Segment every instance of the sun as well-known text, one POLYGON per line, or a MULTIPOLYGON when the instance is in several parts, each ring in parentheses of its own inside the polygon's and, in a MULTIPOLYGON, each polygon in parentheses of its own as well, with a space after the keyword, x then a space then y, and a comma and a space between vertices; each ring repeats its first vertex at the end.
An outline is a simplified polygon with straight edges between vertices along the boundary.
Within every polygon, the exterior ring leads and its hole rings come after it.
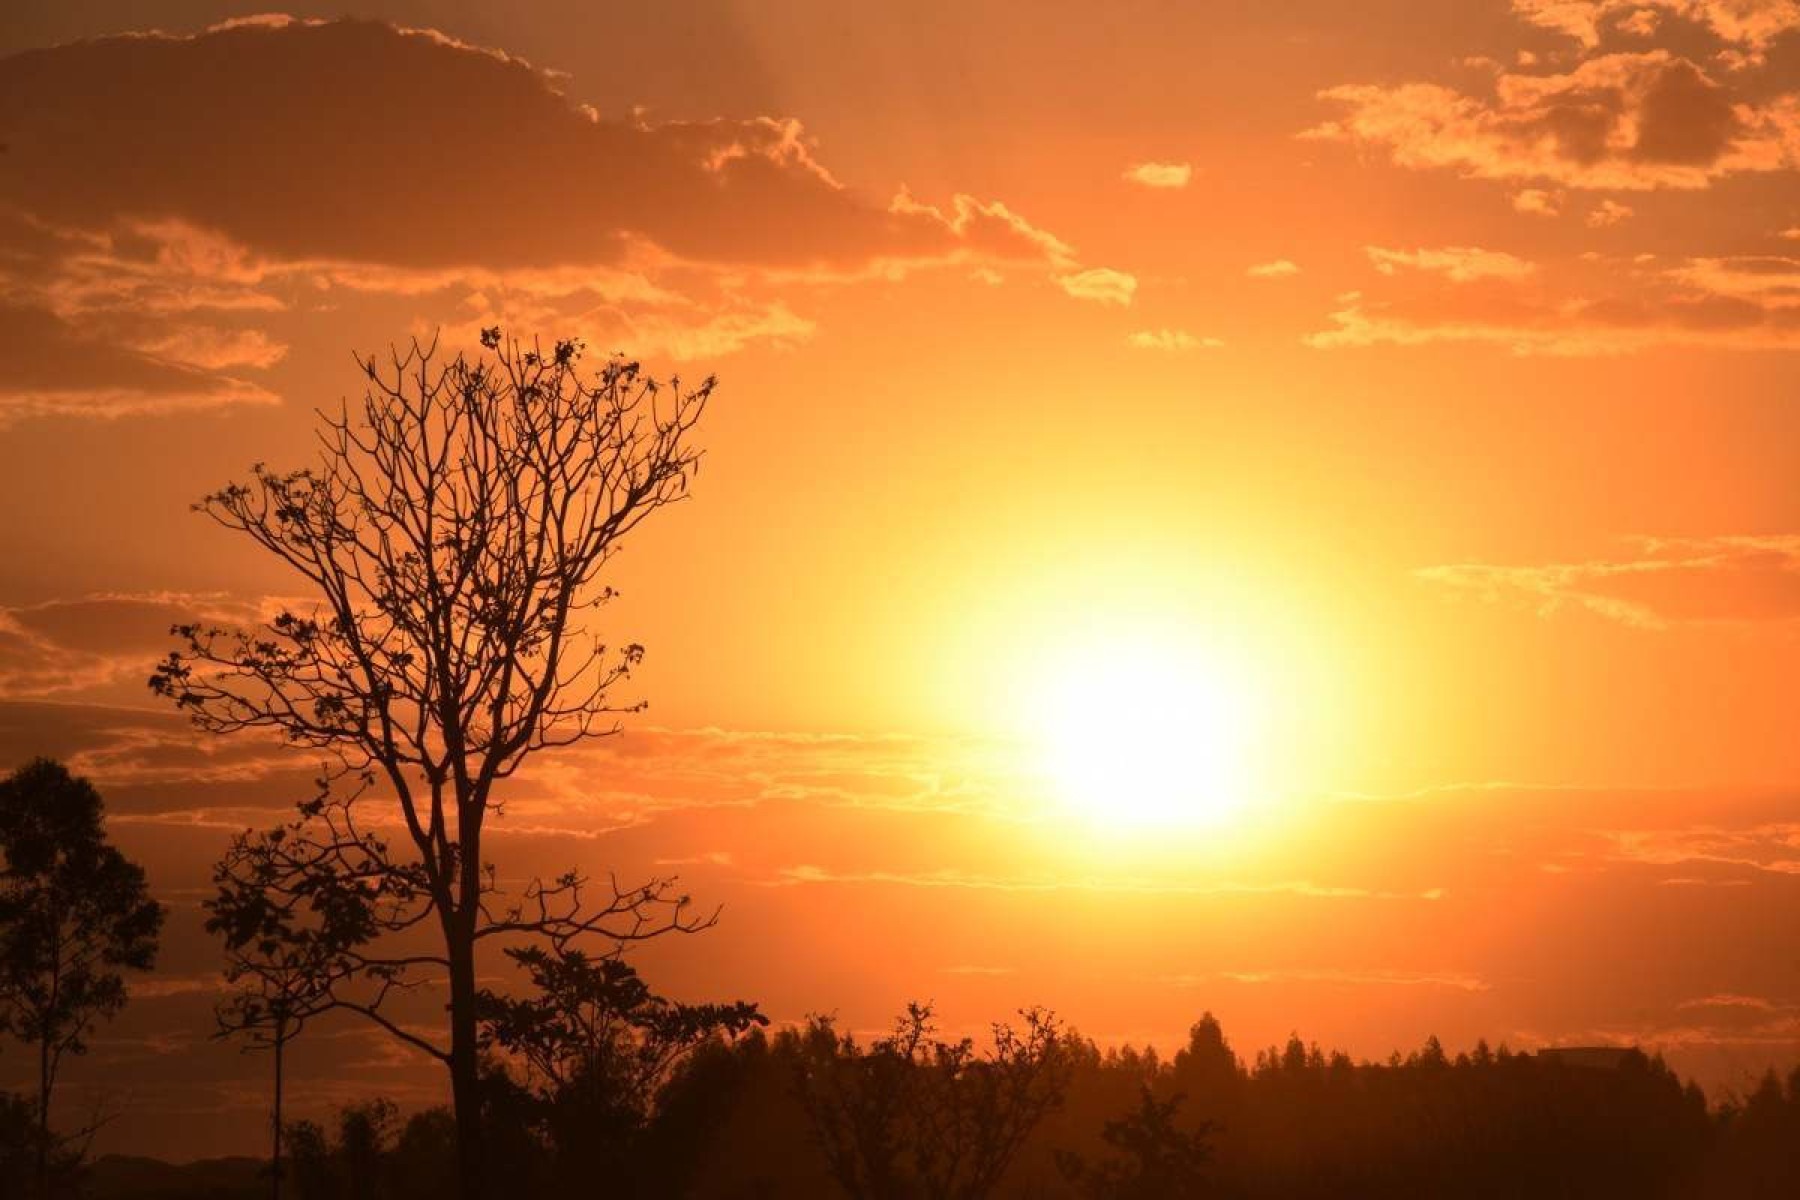
POLYGON ((1258 747, 1265 702, 1251 676, 1219 654, 1206 651, 1192 636, 1165 631, 1137 636, 1103 638, 1046 658, 1026 697, 1038 765, 1059 800, 1077 816, 1100 828, 1125 831, 1213 828, 1232 820, 1255 796, 1258 747))

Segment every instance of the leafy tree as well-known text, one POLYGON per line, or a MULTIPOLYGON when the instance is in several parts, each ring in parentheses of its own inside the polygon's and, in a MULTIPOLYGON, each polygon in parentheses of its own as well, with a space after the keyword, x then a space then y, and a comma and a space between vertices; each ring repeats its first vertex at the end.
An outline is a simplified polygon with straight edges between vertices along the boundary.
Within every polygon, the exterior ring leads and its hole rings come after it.
POLYGON ((715 1040, 731 1040, 768 1020, 748 1002, 692 1005, 677 1003, 654 994, 634 969, 617 954, 595 959, 577 949, 554 951, 534 946, 508 949, 505 953, 526 971, 536 994, 517 999, 483 991, 480 1004, 485 1046, 524 1068, 523 1097, 529 1120, 553 1148, 555 1184, 578 1187, 600 1178, 627 1185, 635 1170, 632 1159, 671 1071, 696 1048, 715 1040))
POLYGON ((152 968, 165 912, 149 895, 143 870, 105 841, 102 799, 92 785, 56 762, 38 758, 0 782, 0 1028, 37 1049, 38 1065, 36 1176, 40 1193, 48 1196, 56 1150, 50 1130, 53 1091, 65 1056, 84 1054, 91 1029, 117 1015, 128 999, 123 971, 152 968))
POLYGON ((912 1002, 890 1035, 862 1052, 849 1036, 838 1037, 828 1020, 815 1019, 806 1039, 800 1088, 814 1136, 840 1186, 855 1200, 891 1200, 920 1193, 930 1200, 978 1200, 993 1194, 1017 1152, 1044 1117, 1062 1103, 1071 1076, 1059 1026, 1052 1014, 1037 1009, 1022 1011, 1023 1029, 994 1024, 990 1051, 979 1053, 972 1039, 942 1040, 937 1036, 931 1006, 912 1002))
MULTIPOLYGON (((11 1092, 0 1092, 0 1196, 21 1197, 42 1191, 45 1186, 41 1176, 45 1165, 40 1162, 39 1153, 46 1143, 40 1134, 38 1106, 31 1097, 11 1092)), ((52 1145, 48 1165, 50 1194, 57 1194, 73 1186, 81 1166, 79 1150, 65 1145, 52 1145)))
POLYGON ((376 1200, 384 1193, 385 1160, 394 1137, 394 1126, 398 1113, 392 1102, 378 1098, 368 1102, 348 1106, 341 1110, 337 1151, 343 1167, 344 1187, 342 1194, 349 1200, 376 1200))
POLYGON ((1059 1155, 1059 1164, 1066 1178, 1092 1200, 1193 1200, 1205 1194, 1206 1171, 1211 1155, 1207 1140, 1213 1124, 1205 1122, 1192 1131, 1180 1129, 1174 1117, 1184 1097, 1178 1095, 1159 1101, 1150 1087, 1141 1085, 1138 1107, 1126 1116, 1106 1122, 1101 1139, 1118 1154, 1096 1165, 1074 1154, 1059 1155))
POLYGON ((578 341, 558 341, 548 353, 486 330, 480 355, 441 361, 433 344, 360 361, 370 384, 361 404, 324 417, 318 465, 284 474, 258 465, 251 480, 208 495, 197 508, 292 569, 315 602, 308 611, 282 611, 261 629, 177 626, 178 649, 157 669, 150 684, 210 731, 266 731, 327 755, 331 786, 281 832, 280 852, 240 862, 254 886, 227 888, 214 915, 231 940, 321 906, 351 939, 331 961, 330 1002, 358 1011, 447 1066, 457 1121, 460 1184, 467 1196, 486 1196, 481 1134, 477 950, 490 939, 543 938, 559 950, 590 934, 618 943, 707 926, 668 878, 594 894, 577 872, 501 897, 482 842, 487 819, 503 803, 497 789, 536 753, 619 731, 619 716, 643 707, 611 699, 644 654, 640 645, 608 648, 587 621, 614 593, 599 580, 625 537, 653 512, 686 496, 700 457, 690 441, 714 385, 662 387, 621 358, 587 374, 578 341), (383 1000, 431 972, 448 982, 448 1040, 424 1037, 381 1013, 383 1000), (365 831, 357 812, 371 800, 403 834, 402 850, 365 831), (436 948, 420 955, 389 952, 395 934, 432 925, 436 948))
POLYGON ((296 1122, 286 1131, 293 1155, 294 1173, 300 1200, 385 1200, 393 1193, 389 1156, 394 1144, 398 1110, 390 1100, 380 1097, 346 1106, 337 1109, 335 1138, 328 1135, 325 1129, 312 1121, 296 1122))
POLYGON ((359 952, 380 927, 418 894, 405 873, 385 864, 385 847, 350 836, 326 845, 307 834, 320 828, 338 829, 337 814, 321 810, 310 827, 282 827, 262 834, 247 832, 236 836, 214 871, 215 895, 206 902, 208 931, 224 936, 227 953, 226 978, 233 988, 215 1009, 220 1037, 244 1037, 250 1049, 271 1051, 273 1062, 271 1195, 279 1200, 284 1173, 282 1156, 284 1067, 287 1046, 316 1015, 354 1002, 340 1000, 333 989, 361 973, 394 977, 393 972, 369 964, 359 952), (349 857, 354 849, 372 849, 374 857, 366 861, 349 857))
POLYGON ((635 1113, 647 1112, 672 1066, 702 1043, 717 1036, 733 1037, 768 1022, 754 1004, 745 1001, 696 1005, 677 1003, 654 994, 634 969, 618 955, 595 958, 577 949, 553 951, 535 946, 509 949, 504 953, 526 971, 537 995, 516 999, 485 990, 481 996, 481 1016, 486 1043, 523 1061, 531 1077, 551 1095, 588 1087, 635 1113))

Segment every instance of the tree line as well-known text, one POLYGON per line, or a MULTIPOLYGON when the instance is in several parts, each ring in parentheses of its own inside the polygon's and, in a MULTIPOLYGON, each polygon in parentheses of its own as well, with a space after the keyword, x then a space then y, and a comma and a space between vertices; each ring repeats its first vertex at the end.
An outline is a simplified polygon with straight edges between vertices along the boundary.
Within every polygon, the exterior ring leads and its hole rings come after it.
MULTIPOLYGON (((1628 1051, 1611 1067, 1580 1066, 1481 1044, 1451 1056, 1433 1039, 1405 1056, 1363 1063, 1294 1039, 1241 1059, 1211 1015, 1203 1016, 1173 1056, 1133 1047, 1105 1048, 1034 1013, 977 1044, 919 1029, 930 1010, 914 1006, 888 1036, 860 1043, 821 1018, 800 1027, 708 1038, 673 1070, 650 1104, 553 1126, 520 1107, 507 1071, 495 1066, 488 1115, 497 1167, 527 1195, 549 1197, 846 1200, 1359 1200, 1363 1198, 1770 1198, 1800 1195, 1800 1069, 1715 1108, 1657 1057, 1628 1051)), ((431 1109, 399 1122, 390 1106, 343 1109, 333 1130, 306 1124, 295 1166, 302 1199, 424 1200, 443 1179, 411 1164, 443 1161, 448 1115, 431 1109)))

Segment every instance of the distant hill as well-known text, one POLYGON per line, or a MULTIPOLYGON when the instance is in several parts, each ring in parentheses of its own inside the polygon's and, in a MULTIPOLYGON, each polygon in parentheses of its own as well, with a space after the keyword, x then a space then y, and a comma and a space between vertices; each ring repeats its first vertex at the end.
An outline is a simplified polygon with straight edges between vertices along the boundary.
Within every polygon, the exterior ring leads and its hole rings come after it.
POLYGON ((266 1162, 260 1158, 230 1157, 201 1160, 185 1164, 172 1164, 148 1157, 105 1155, 90 1163, 87 1175, 89 1194, 96 1200, 257 1200, 267 1194, 266 1162))

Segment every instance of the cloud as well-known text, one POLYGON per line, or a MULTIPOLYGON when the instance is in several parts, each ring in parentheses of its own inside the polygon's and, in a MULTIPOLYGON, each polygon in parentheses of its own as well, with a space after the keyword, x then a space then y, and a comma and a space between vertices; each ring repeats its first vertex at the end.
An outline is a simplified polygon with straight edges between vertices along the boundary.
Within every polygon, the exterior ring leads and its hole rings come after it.
POLYGON ((1141 878, 1016 877, 947 870, 926 871, 836 870, 809 863, 778 868, 771 876, 745 881, 772 888, 814 885, 872 885, 937 890, 941 889, 1002 892, 1086 892, 1153 895, 1230 896, 1286 895, 1320 899, 1441 900, 1446 893, 1441 889, 1398 891, 1298 881, 1205 883, 1188 880, 1161 880, 1141 878))
POLYGON ((1792 621, 1800 618, 1800 534, 1639 540, 1631 557, 1524 566, 1469 563, 1429 567, 1415 573, 1428 582, 1490 601, 1521 600, 1546 617, 1572 608, 1641 629, 1662 629, 1678 623, 1792 621))
POLYGON ((1618 224, 1634 215, 1634 211, 1631 207, 1609 198, 1603 200, 1588 213, 1585 219, 1586 225, 1591 228, 1604 228, 1618 224))
POLYGON ((1780 1004, 1765 997, 1732 993, 1716 993, 1681 1002, 1675 1007, 1683 1011, 1699 1009, 1742 1009, 1762 1012, 1795 1011, 1794 1006, 1780 1004))
POLYGON ((1017 968, 1008 966, 972 965, 956 965, 941 968, 941 973, 954 976, 973 977, 1005 977, 1018 974, 1017 968))
POLYGON ((662 866, 731 866, 735 858, 729 851, 708 851, 689 855, 656 858, 655 865, 662 866))
POLYGON ((1637 37, 1651 36, 1659 28, 1661 14, 1671 15, 1699 24, 1724 41, 1759 53, 1782 34, 1800 28, 1800 4, 1792 0, 1512 0, 1513 12, 1529 23, 1567 35, 1590 49, 1600 44, 1609 27, 1637 37))
MULTIPOLYGON (((205 371, 182 361, 180 356, 132 347, 106 336, 103 330, 84 330, 44 309, 0 302, 0 360, 7 364, 0 376, 0 428, 24 418, 62 416, 110 418, 273 404, 279 399, 265 387, 247 380, 205 371)), ((237 365, 248 355, 259 358, 273 351, 254 342, 241 345, 237 354, 218 352, 210 357, 221 365, 237 365)))
POLYGON ((149 1000, 192 995, 211 995, 223 993, 229 986, 221 974, 190 976, 185 977, 155 976, 140 980, 134 980, 129 983, 129 993, 132 1000, 138 1002, 149 1000))
POLYGON ((278 609, 281 601, 270 599, 246 603, 220 593, 147 592, 143 593, 101 593, 22 606, 0 607, 0 695, 10 699, 39 698, 87 693, 126 683, 138 697, 155 662, 173 646, 167 632, 172 624, 194 621, 240 625, 257 622, 278 609))
POLYGON ((1286 259, 1278 259, 1272 261, 1256 264, 1247 268, 1246 273, 1249 277, 1267 279, 1286 278, 1301 274, 1301 269, 1296 263, 1286 259))
POLYGON ((1800 876, 1800 824, 1784 821, 1733 827, 1718 825, 1693 825, 1667 829, 1633 829, 1605 831, 1604 836, 1609 848, 1608 856, 1613 862, 1655 866, 1705 866, 1734 868, 1741 879, 1744 872, 1778 876, 1800 876))
POLYGON ((649 300, 610 296, 598 289, 581 288, 549 295, 531 287, 509 288, 503 285, 468 293, 456 307, 454 318, 449 323, 421 322, 416 332, 425 337, 439 331, 451 344, 476 345, 481 329, 496 325, 511 329, 557 330, 560 336, 579 337, 596 347, 643 356, 668 356, 682 361, 705 360, 734 353, 757 344, 787 349, 805 343, 817 332, 815 320, 798 315, 782 300, 754 300, 744 296, 722 295, 708 303, 677 296, 649 300))
POLYGON ((1447 247, 1406 251, 1370 246, 1365 251, 1378 272, 1393 276, 1403 268, 1440 274, 1451 281, 1460 283, 1483 279, 1521 279, 1536 271, 1535 265, 1507 253, 1472 247, 1447 247))
POLYGON ((1183 330, 1171 329, 1156 329, 1131 332, 1127 337, 1127 343, 1134 348, 1172 353, 1186 352, 1198 349, 1209 349, 1220 348, 1224 345, 1223 341, 1215 337, 1198 337, 1183 330))
POLYGON ((1188 186, 1194 174, 1194 167, 1188 162, 1160 162, 1150 161, 1133 165, 1124 172, 1123 178, 1130 182, 1153 189, 1182 189, 1188 186))
POLYGON ((427 32, 360 20, 237 24, 185 38, 156 35, 104 38, 14 55, 0 65, 0 124, 8 144, 5 198, 21 208, 82 229, 106 229, 126 218, 191 221, 264 258, 436 267, 514 268, 614 262, 639 237, 682 259, 746 265, 843 266, 889 257, 943 258, 971 248, 1002 259, 1040 260, 1051 242, 1002 208, 959 196, 951 213, 909 201, 875 202, 841 185, 815 155, 815 146, 797 121, 764 117, 655 124, 605 120, 568 102, 555 79, 521 60, 427 32), (463 146, 452 196, 444 193, 444 146, 463 146))
POLYGON ((1453 169, 1469 177, 1593 190, 1699 189, 1728 174, 1790 170, 1800 158, 1800 111, 1793 96, 1782 96, 1759 105, 1740 99, 1692 61, 1661 50, 1593 56, 1564 74, 1503 74, 1494 81, 1492 96, 1474 96, 1439 84, 1344 85, 1320 94, 1345 113, 1301 135, 1385 151, 1395 164, 1414 169, 1453 169))
POLYGON ((1752 880, 1741 878, 1707 878, 1684 876, 1663 878, 1657 881, 1658 886, 1677 887, 1727 887, 1736 888, 1752 886, 1752 880))
POLYGON ((1185 988, 1209 986, 1219 981, 1250 985, 1320 984, 1365 987, 1419 987, 1468 992, 1490 991, 1492 986, 1478 976, 1457 972, 1424 972, 1372 969, 1301 969, 1225 970, 1205 974, 1172 976, 1164 981, 1174 986, 1185 988))
POLYGON ((1525 188, 1511 195, 1511 202, 1515 211, 1531 215, 1544 216, 1556 216, 1560 210, 1561 198, 1559 193, 1537 188, 1525 188))
POLYGON ((1303 342, 1318 349, 1391 345, 1487 344, 1516 353, 1571 356, 1632 353, 1653 347, 1682 346, 1728 350, 1783 350, 1800 348, 1800 259, 1777 255, 1697 258, 1664 263, 1650 256, 1615 258, 1590 253, 1528 271, 1495 272, 1451 286, 1448 273, 1388 271, 1377 295, 1360 290, 1342 293, 1329 317, 1330 327, 1308 335, 1303 342))
POLYGON ((1108 306, 1129 306, 1137 288, 1137 278, 1127 273, 1108 268, 1092 268, 1081 271, 1057 276, 1055 281, 1069 295, 1078 299, 1089 300, 1108 306))
POLYGON ((567 99, 560 77, 504 52, 378 21, 281 19, 229 21, 192 36, 127 34, 20 53, 0 60, 0 302, 19 315, 7 345, 83 343, 87 361, 44 382, 11 377, 0 395, 0 416, 148 413, 274 400, 252 374, 279 364, 288 349, 272 325, 325 305, 333 291, 416 297, 459 328, 501 320, 583 337, 597 345, 688 360, 805 341, 817 327, 803 307, 807 288, 949 268, 980 272, 1021 269, 1086 278, 1072 247, 999 201, 959 193, 930 204, 905 191, 873 196, 839 182, 798 120, 767 116, 689 121, 610 120, 567 99))
POLYGON ((1800 308, 1800 258, 1781 256, 1696 257, 1668 270, 1671 277, 1706 294, 1762 306, 1772 310, 1789 310, 1800 308))

